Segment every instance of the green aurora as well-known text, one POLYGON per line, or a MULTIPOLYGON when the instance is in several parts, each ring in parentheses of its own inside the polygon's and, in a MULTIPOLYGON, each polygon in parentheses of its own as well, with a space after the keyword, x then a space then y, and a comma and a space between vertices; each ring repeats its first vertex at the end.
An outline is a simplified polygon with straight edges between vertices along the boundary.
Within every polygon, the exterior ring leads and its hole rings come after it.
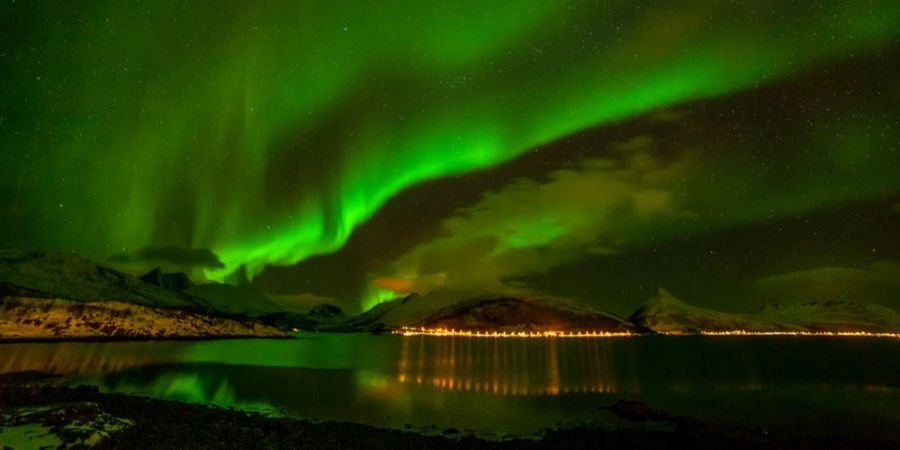
MULTIPOLYGON (((639 116, 668 113, 679 106, 748 92, 899 45, 900 4, 890 1, 837 2, 648 2, 639 9, 626 2, 527 2, 510 9, 510 1, 462 1, 452 3, 392 1, 362 8, 359 2, 306 1, 259 4, 157 1, 144 4, 104 1, 89 5, 18 2, 0 8, 0 208, 0 245, 65 250, 105 259, 112 255, 135 255, 149 248, 209 250, 215 263, 198 265, 209 279, 222 280, 234 274, 263 280, 270 266, 289 266, 343 250, 353 234, 392 200, 427 183, 503 168, 539 148, 639 116)), ((598 160, 594 154, 537 171, 532 185, 502 184, 434 219, 446 235, 425 237, 356 276, 363 286, 341 300, 370 306, 399 292, 448 286, 510 288, 509 280, 575 262, 588 242, 591 255, 616 255, 629 246, 700 231, 799 215, 820 208, 897 194, 900 184, 896 178, 896 85, 889 92, 868 94, 872 104, 850 120, 828 118, 816 124, 841 138, 831 143, 804 136, 804 168, 782 174, 791 186, 783 195, 760 198, 757 185, 727 197, 719 189, 753 181, 757 166, 735 151, 720 160, 682 148, 598 160), (868 175, 848 188, 832 189, 821 180, 840 179, 852 165, 868 175), (595 204, 629 204, 637 198, 646 209, 617 221, 616 209, 594 208, 595 204), (508 215, 508 200, 538 199, 534 211, 508 215), (677 180, 687 180, 684 204, 672 201, 677 180), (487 250, 473 250, 484 230, 496 239, 487 250), (726 173, 721 184, 705 177, 707 168, 726 173), (562 191, 580 198, 561 205, 562 191), (747 199, 746 208, 726 207, 747 199)), ((778 149, 746 149, 778 165, 778 149)), ((607 149, 642 140, 628 136, 596 145, 607 149)), ((405 239, 382 234, 378 240, 405 239)))

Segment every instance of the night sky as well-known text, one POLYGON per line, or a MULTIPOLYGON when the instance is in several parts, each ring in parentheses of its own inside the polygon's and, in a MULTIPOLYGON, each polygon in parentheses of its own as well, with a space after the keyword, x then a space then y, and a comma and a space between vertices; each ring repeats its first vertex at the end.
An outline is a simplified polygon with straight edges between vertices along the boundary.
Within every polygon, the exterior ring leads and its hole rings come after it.
POLYGON ((363 7, 362 2, 311 1, 285 2, 54 2, 5 0, 0 9, 0 247, 70 251, 134 272, 157 266, 216 281, 251 282, 267 294, 331 299, 355 312, 395 296, 446 288, 568 296, 626 315, 662 286, 689 303, 747 312, 768 301, 868 300, 900 309, 900 3, 893 1, 603 2, 385 1, 363 7))

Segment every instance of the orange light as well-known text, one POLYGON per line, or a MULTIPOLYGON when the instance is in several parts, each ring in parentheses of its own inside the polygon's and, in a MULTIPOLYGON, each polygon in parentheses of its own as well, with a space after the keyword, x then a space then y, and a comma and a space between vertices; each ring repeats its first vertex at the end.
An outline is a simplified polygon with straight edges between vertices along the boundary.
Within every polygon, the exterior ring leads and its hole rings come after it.
POLYGON ((636 336, 636 333, 626 332, 590 331, 579 331, 575 332, 561 331, 526 331, 510 332, 504 331, 458 330, 443 328, 404 327, 392 331, 393 334, 408 336, 436 336, 459 337, 498 338, 588 338, 615 337, 623 337, 636 336))
MULTIPOLYGON (((519 331, 513 332, 505 331, 459 330, 444 328, 402 327, 392 331, 393 334, 405 336, 473 337, 478 338, 607 338, 640 336, 640 333, 628 332, 593 331, 558 331, 554 330, 538 331, 519 331)), ((726 330, 724 331, 701 331, 695 334, 710 336, 816 336, 849 337, 896 338, 900 338, 900 332, 832 331, 764 331, 726 330)), ((675 336, 688 335, 691 333, 673 332, 664 332, 659 334, 675 336)))
POLYGON ((719 336, 820 336, 843 337, 864 337, 887 338, 900 338, 900 333, 884 332, 844 331, 764 331, 730 330, 728 331, 701 331, 700 335, 719 336))

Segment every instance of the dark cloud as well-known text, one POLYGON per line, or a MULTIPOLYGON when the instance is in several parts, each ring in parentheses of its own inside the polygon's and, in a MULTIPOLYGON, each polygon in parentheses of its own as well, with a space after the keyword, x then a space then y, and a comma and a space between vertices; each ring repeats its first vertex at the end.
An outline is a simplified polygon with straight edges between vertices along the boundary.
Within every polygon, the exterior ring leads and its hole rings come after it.
POLYGON ((163 246, 155 247, 151 246, 144 248, 133 254, 122 253, 111 256, 110 260, 115 263, 132 264, 146 263, 153 265, 170 265, 182 267, 204 269, 220 268, 224 266, 216 254, 207 248, 191 248, 172 246, 163 246))
POLYGON ((545 271, 560 264, 574 260, 586 253, 615 254, 624 246, 647 237, 645 230, 653 223, 690 218, 694 214, 682 208, 672 194, 671 187, 674 181, 684 177, 686 168, 679 158, 660 159, 656 155, 654 138, 642 135, 610 145, 606 158, 587 158, 577 168, 552 171, 542 182, 527 178, 518 179, 495 191, 489 191, 474 205, 461 209, 443 222, 443 233, 434 239, 420 244, 395 262, 391 271, 375 281, 381 287, 401 284, 398 280, 407 280, 404 291, 414 290, 424 292, 449 286, 504 291, 517 290, 506 279, 545 271))
POLYGON ((581 299, 627 315, 662 286, 677 293, 685 300, 701 306, 737 312, 752 312, 767 301, 777 303, 820 301, 828 298, 877 303, 898 308, 900 286, 887 284, 887 272, 877 271, 885 262, 900 261, 900 235, 892 231, 900 228, 900 216, 888 211, 894 199, 881 199, 824 209, 777 220, 757 221, 737 226, 691 233, 680 233, 667 239, 652 239, 640 245, 624 249, 617 255, 590 254, 542 273, 515 280, 518 284, 564 296, 581 299), (852 286, 828 292, 841 279, 853 281, 852 286), (821 286, 813 290, 814 283, 807 282, 814 274, 821 286), (868 290, 865 279, 881 280, 868 290))

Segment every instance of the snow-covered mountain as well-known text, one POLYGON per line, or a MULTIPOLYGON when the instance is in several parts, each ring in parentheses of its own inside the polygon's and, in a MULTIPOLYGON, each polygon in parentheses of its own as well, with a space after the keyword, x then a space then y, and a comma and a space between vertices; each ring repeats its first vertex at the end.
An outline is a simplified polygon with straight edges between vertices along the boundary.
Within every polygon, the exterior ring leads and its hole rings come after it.
POLYGON ((765 331, 782 331, 797 330, 797 328, 786 324, 778 324, 754 316, 722 312, 710 309, 690 305, 680 300, 665 289, 660 288, 657 294, 652 297, 629 317, 629 321, 638 326, 660 333, 697 333, 703 331, 719 331, 742 330, 765 331))
POLYGON ((884 333, 900 332, 900 312, 877 304, 845 301, 823 301, 817 302, 768 306, 755 313, 754 317, 778 323, 789 323, 809 331, 862 331, 884 333))
POLYGON ((858 331, 871 332, 900 332, 900 313, 879 305, 861 303, 828 301, 823 302, 765 307, 752 314, 739 314, 722 312, 690 305, 680 300, 664 289, 660 291, 629 317, 629 321, 638 326, 661 333, 697 333, 707 331, 731 331, 738 330, 758 332, 796 331, 805 332, 828 331, 835 332, 858 331))
POLYGON ((0 297, 9 296, 62 299, 78 301, 115 301, 151 307, 176 308, 204 311, 209 311, 213 309, 212 305, 200 298, 154 284, 71 253, 0 251, 0 297))
POLYGON ((73 254, 63 253, 0 251, 0 339, 161 338, 186 338, 256 336, 284 336, 279 330, 219 308, 228 301, 214 303, 202 297, 204 286, 194 286, 184 274, 169 274, 156 270, 138 278, 73 254), (199 296, 189 291, 199 289, 199 296))

